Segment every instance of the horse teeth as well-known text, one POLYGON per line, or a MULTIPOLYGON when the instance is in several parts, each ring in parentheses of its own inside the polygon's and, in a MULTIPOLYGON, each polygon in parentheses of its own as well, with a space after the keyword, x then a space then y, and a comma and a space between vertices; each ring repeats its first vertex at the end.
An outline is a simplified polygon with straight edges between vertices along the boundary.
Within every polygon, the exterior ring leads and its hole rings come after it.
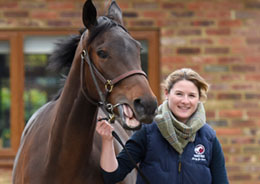
POLYGON ((128 106, 127 105, 123 105, 124 112, 125 116, 129 118, 133 118, 133 113, 132 109, 128 106))

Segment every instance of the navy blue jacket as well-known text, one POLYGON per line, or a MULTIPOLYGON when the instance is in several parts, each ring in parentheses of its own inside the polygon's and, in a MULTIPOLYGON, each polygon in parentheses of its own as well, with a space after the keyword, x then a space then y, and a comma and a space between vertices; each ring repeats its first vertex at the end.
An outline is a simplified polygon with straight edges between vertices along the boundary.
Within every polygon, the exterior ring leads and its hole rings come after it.
MULTIPOLYGON (((195 141, 188 143, 181 155, 177 152, 172 147, 162 136, 155 122, 148 125, 144 125, 141 130, 137 131, 126 143, 126 147, 136 162, 136 163, 140 163, 139 167, 147 178, 148 178, 151 184, 224 184, 228 184, 228 181, 226 172, 224 156, 219 142, 214 131, 210 126, 206 124, 197 132, 195 141)), ((117 170, 111 173, 103 172, 105 183, 110 184, 121 181, 134 167, 130 161, 124 149, 117 157, 119 164, 119 166, 117 170)), ((142 178, 138 175, 136 184, 141 184, 145 183, 142 178)))

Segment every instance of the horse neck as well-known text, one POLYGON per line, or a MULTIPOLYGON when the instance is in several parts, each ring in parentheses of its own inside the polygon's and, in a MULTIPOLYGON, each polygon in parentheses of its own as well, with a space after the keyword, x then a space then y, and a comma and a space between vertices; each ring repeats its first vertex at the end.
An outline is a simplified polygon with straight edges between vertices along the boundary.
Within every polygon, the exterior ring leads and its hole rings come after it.
POLYGON ((76 60, 74 58, 73 64, 68 77, 65 84, 63 91, 60 98, 58 99, 55 112, 56 114, 52 123, 51 135, 49 140, 50 146, 50 154, 55 156, 51 160, 58 159, 62 161, 67 160, 65 164, 70 164, 67 162, 77 162, 77 157, 80 161, 81 157, 88 158, 88 155, 90 155, 92 149, 92 145, 95 129, 95 119, 97 107, 93 105, 85 98, 80 89, 80 59, 76 60))

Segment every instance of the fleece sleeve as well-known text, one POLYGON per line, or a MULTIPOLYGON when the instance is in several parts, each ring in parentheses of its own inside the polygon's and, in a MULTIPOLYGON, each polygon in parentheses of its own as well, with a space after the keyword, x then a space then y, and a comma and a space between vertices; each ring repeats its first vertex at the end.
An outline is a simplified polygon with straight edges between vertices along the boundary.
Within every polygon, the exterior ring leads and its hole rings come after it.
MULTIPOLYGON (((135 166, 134 165, 131 161, 125 149, 124 149, 118 154, 117 158, 118 162, 118 169, 113 172, 107 172, 103 170, 102 171, 103 176, 105 183, 106 184, 113 184, 123 180, 126 176, 129 172, 130 173, 135 166)), ((143 128, 135 132, 131 138, 127 141, 125 146, 131 156, 135 162, 135 163, 139 163, 144 157, 146 146, 145 148, 146 142, 146 131, 144 127, 143 128)))
POLYGON ((225 161, 224 154, 222 150, 221 145, 218 139, 216 137, 215 140, 213 142, 213 149, 212 158, 210 166, 212 178, 212 184, 229 184, 228 177, 227 178, 227 173, 225 165, 225 161))

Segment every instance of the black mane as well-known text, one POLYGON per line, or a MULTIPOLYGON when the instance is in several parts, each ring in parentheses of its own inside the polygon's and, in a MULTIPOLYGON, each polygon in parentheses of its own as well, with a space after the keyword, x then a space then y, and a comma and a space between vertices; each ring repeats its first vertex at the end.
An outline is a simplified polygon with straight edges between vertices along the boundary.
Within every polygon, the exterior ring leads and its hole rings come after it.
MULTIPOLYGON (((66 70, 63 74, 67 75, 72 64, 74 56, 75 53, 82 34, 87 30, 85 29, 81 29, 79 35, 72 35, 68 38, 63 40, 60 40, 56 45, 56 47, 53 52, 49 59, 48 69, 52 71, 59 72, 66 70)), ((109 18, 105 16, 102 16, 98 18, 98 25, 91 30, 87 43, 87 45, 91 44, 92 41, 99 35, 103 33, 112 27, 117 26, 119 26, 116 22, 109 18)), ((127 32, 127 31, 123 26, 119 25, 121 27, 127 32)))
MULTIPOLYGON (((82 34, 84 34, 86 30, 87 29, 80 29, 80 34, 76 35, 71 35, 69 38, 61 40, 56 44, 56 47, 53 52, 49 59, 49 61, 47 69, 55 72, 60 73, 63 78, 62 83, 65 83, 66 79, 66 77, 68 74, 70 70, 74 57, 76 50, 81 38, 82 34)), ((109 18, 105 16, 102 16, 98 18, 98 25, 93 28, 88 36, 90 36, 89 37, 86 44, 88 45, 99 35, 103 33, 109 29, 115 26, 119 26, 120 27, 127 32, 127 31, 123 26, 116 23, 116 22, 109 18)), ((54 98, 54 100, 55 100, 59 97, 62 90, 62 88, 54 98)))

